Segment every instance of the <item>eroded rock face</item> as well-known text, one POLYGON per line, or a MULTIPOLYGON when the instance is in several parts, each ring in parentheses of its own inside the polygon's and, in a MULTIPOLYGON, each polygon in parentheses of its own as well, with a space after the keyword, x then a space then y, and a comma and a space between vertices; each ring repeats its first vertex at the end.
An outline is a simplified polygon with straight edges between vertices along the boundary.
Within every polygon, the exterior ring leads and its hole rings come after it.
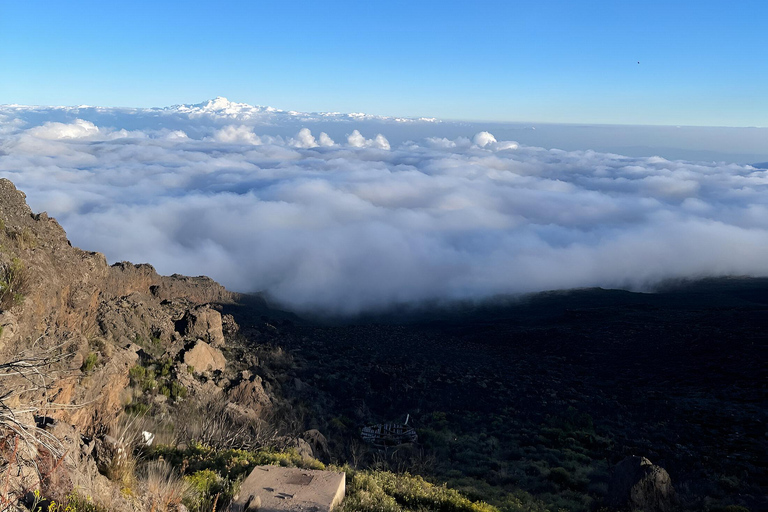
POLYGON ((130 345, 117 349, 106 363, 99 367, 85 380, 78 382, 72 379, 64 379, 52 398, 58 403, 90 404, 89 406, 59 411, 54 415, 87 432, 91 431, 95 426, 109 423, 123 407, 128 399, 126 395, 130 380, 128 374, 129 369, 138 362, 139 347, 135 345, 130 345))
POLYGON ((259 376, 253 376, 248 380, 244 380, 237 385, 231 388, 228 392, 228 398, 234 403, 238 405, 247 411, 248 415, 257 417, 266 409, 272 405, 271 399, 263 387, 262 381, 259 376))
POLYGON ((622 510, 649 512, 667 512, 673 509, 675 498, 674 491, 670 477, 666 470, 653 464, 646 457, 632 456, 624 459, 615 467, 609 486, 607 505, 622 510))
POLYGON ((107 301, 102 302, 98 311, 98 321, 101 332, 105 337, 118 341, 122 335, 131 338, 138 337, 145 340, 153 338, 158 338, 167 343, 173 332, 173 323, 167 311, 160 306, 160 301, 153 297, 135 291, 130 295, 107 301))
MULTIPOLYGON (((205 304, 211 302, 230 302, 234 295, 207 277, 160 276, 151 265, 122 262, 110 266, 103 254, 80 250, 70 244, 62 227, 45 213, 34 214, 26 203, 25 195, 6 179, 0 179, 0 268, 7 269, 14 264, 23 270, 24 280, 17 297, 6 294, 0 305, 0 362, 13 359, 49 360, 40 379, 31 385, 19 376, 10 375, 0 382, 0 401, 3 406, 18 411, 18 422, 34 425, 33 411, 45 410, 47 418, 55 419, 51 433, 62 441, 65 458, 46 492, 55 497, 57 489, 67 493, 74 487, 85 490, 89 495, 102 496, 112 510, 132 510, 131 504, 119 496, 120 488, 98 473, 97 460, 102 466, 115 455, 107 437, 93 438, 114 420, 132 398, 129 369, 152 359, 171 359, 181 366, 179 354, 185 343, 194 343, 182 356, 186 364, 194 366, 197 372, 224 370, 227 361, 217 347, 225 344, 224 332, 235 333, 238 327, 230 317, 222 324, 222 315, 205 304), (186 340, 176 330, 175 322, 183 318, 189 319, 186 340)), ((52 457, 30 451, 28 463, 13 468, 18 494, 40 480, 31 462, 46 468, 52 457)), ((211 379, 201 383, 184 369, 183 379, 191 380, 190 395, 200 389, 205 396, 224 393, 211 379)), ((251 403, 258 403, 263 389, 258 382, 251 389, 251 403)))
MULTIPOLYGON (((57 403, 78 405, 79 409, 65 409, 54 414, 85 429, 90 421, 109 422, 123 407, 122 391, 128 384, 128 368, 137 363, 134 351, 123 352, 131 341, 150 348, 156 358, 164 353, 173 358, 183 346, 181 336, 175 332, 174 321, 184 317, 189 310, 191 341, 200 338, 217 346, 224 343, 221 315, 209 307, 199 307, 202 303, 231 301, 233 295, 207 277, 160 276, 151 265, 122 262, 110 266, 103 254, 80 250, 70 244, 62 227, 45 213, 34 214, 26 203, 25 195, 6 179, 0 179, 0 267, 20 262, 25 278, 20 300, 6 301, 0 307, 0 359, 13 358, 32 350, 42 353, 49 349, 72 355, 51 370, 47 383, 52 382, 57 403), (85 375, 78 371, 87 357, 98 355, 98 365, 85 375)), ((202 346, 191 354, 199 371, 224 368, 224 359, 220 351, 211 351, 202 346)), ((8 379, 0 384, 0 395, 17 388, 19 384, 8 379)), ((26 399, 42 401, 43 396, 26 399)))
POLYGON ((184 353, 183 360, 186 365, 193 367, 195 372, 216 371, 223 371, 226 365, 226 359, 220 350, 211 346, 205 342, 199 339, 192 348, 188 350, 184 353))

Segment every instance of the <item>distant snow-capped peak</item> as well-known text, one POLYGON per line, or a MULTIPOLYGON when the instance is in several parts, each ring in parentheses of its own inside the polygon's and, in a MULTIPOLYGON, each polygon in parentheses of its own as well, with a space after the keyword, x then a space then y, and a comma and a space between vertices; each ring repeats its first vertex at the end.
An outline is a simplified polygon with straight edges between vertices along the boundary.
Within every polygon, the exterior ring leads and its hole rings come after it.
POLYGON ((332 112, 304 112, 292 110, 284 110, 273 107, 234 102, 221 96, 200 103, 190 104, 178 104, 166 107, 144 108, 118 107, 103 107, 82 105, 76 106, 46 106, 0 105, 0 112, 23 112, 34 113, 55 112, 65 113, 69 116, 79 116, 96 122, 98 116, 115 114, 124 115, 131 115, 134 120, 147 116, 155 120, 158 115, 164 117, 179 117, 188 119, 207 120, 220 123, 269 124, 278 123, 282 121, 321 122, 335 121, 346 122, 370 121, 388 123, 430 123, 441 122, 434 118, 415 118, 384 116, 355 112, 348 113, 332 112))
POLYGON ((277 113, 282 111, 271 107, 255 106, 245 103, 241 103, 233 102, 221 96, 215 98, 201 103, 193 104, 182 104, 164 108, 161 110, 170 111, 192 115, 209 115, 239 118, 243 117, 248 118, 255 115, 277 113))
POLYGON ((307 120, 327 120, 331 119, 344 120, 371 120, 392 121, 401 123, 408 122, 438 122, 436 118, 413 118, 382 116, 355 112, 351 113, 329 112, 303 112, 291 110, 284 110, 268 106, 253 105, 231 101, 224 97, 220 96, 202 103, 174 105, 160 110, 182 113, 192 116, 207 115, 219 117, 230 117, 236 119, 250 119, 257 117, 273 116, 299 118, 307 120))

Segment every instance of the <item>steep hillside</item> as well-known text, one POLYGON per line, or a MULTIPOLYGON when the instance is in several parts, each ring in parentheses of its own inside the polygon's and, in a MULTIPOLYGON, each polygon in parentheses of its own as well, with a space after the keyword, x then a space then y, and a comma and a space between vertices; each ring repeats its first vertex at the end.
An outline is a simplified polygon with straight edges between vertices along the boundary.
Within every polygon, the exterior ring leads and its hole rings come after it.
POLYGON ((185 402, 204 409, 224 395, 231 396, 227 413, 220 412, 219 422, 229 416, 256 417, 274 404, 258 377, 247 372, 238 373, 239 364, 229 364, 227 358, 247 367, 250 360, 245 356, 234 356, 238 346, 237 326, 230 316, 222 316, 214 307, 233 300, 233 294, 206 277, 159 276, 150 265, 135 265, 124 262, 109 266, 103 254, 72 248, 62 227, 45 213, 34 214, 25 202, 25 195, 4 178, 0 182, 0 375, 0 459, 3 469, 1 505, 10 506, 30 490, 41 488, 44 495, 58 496, 78 487, 89 495, 105 494, 117 509, 141 506, 141 498, 132 500, 113 494, 121 489, 103 477, 112 458, 107 452, 123 450, 119 434, 127 433, 115 422, 125 421, 124 410, 138 411, 141 418, 152 408, 152 417, 160 417, 185 402))

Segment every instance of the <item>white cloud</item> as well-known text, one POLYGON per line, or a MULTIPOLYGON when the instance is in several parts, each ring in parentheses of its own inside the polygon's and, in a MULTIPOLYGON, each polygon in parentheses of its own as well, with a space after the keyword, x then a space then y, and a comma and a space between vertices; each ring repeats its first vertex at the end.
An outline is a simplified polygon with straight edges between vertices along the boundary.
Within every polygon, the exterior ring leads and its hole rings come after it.
POLYGON ((249 127, 242 125, 227 125, 220 129, 215 131, 212 139, 218 142, 257 145, 263 144, 261 138, 255 134, 253 132, 249 127))
POLYGON ((490 132, 484 131, 476 134, 473 139, 474 144, 480 147, 485 147, 491 144, 497 143, 496 139, 490 132))
POLYGON ((291 140, 291 145, 295 147, 304 148, 310 148, 317 147, 318 143, 314 136, 313 136, 308 128, 302 128, 296 136, 296 138, 291 140))
POLYGON ((372 139, 366 139, 358 130, 354 130, 347 138, 349 146, 359 148, 374 148, 386 150, 390 150, 390 145, 387 139, 382 134, 378 134, 372 139))
POLYGON ((339 114, 325 124, 304 127, 304 119, 262 125, 239 120, 254 113, 253 107, 219 101, 198 107, 162 126, 131 111, 79 112, 3 110, 0 137, 0 173, 26 192, 32 207, 57 217, 79 247, 105 252, 111 260, 150 261, 163 273, 207 274, 238 291, 264 291, 292 306, 351 312, 405 301, 482 297, 568 287, 597 286, 644 289, 665 278, 731 274, 768 275, 768 171, 745 166, 630 157, 597 152, 549 150, 498 140, 486 131, 473 136, 435 136, 393 145, 381 134, 368 140, 356 129, 338 146, 323 129, 332 133, 339 114), (75 116, 92 115, 87 121, 75 116))
POLYGON ((349 145, 353 147, 365 147, 368 141, 364 138, 358 130, 354 130, 347 138, 349 145))
POLYGON ((318 138, 318 142, 320 146, 326 147, 330 147, 335 145, 335 143, 333 139, 326 133, 325 132, 321 132, 318 138))
POLYGON ((373 141, 372 146, 379 149, 390 150, 390 145, 387 139, 381 134, 377 134, 373 141))
POLYGON ((43 139, 55 140, 70 139, 87 139, 97 137, 100 133, 99 128, 92 123, 81 119, 77 119, 73 122, 68 124, 57 122, 46 122, 41 126, 30 129, 27 133, 32 136, 43 139))

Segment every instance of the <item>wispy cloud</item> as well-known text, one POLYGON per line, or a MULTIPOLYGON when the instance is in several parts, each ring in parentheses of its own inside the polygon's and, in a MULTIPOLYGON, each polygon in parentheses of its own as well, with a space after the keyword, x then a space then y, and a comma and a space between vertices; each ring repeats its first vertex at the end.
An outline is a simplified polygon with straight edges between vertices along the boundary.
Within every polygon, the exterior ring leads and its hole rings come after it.
MULTIPOLYGON (((286 135, 284 121, 265 109, 266 121, 246 107, 223 103, 156 112, 152 115, 105 109, 83 121, 76 112, 5 107, 0 113, 0 173, 26 192, 32 207, 57 217, 77 246, 106 253, 110 260, 150 261, 163 273, 208 274, 235 291, 266 291, 293 307, 350 312, 425 299, 480 298, 498 294, 587 286, 645 288, 665 278, 731 274, 768 275, 768 172, 748 166, 638 158, 588 151, 547 150, 504 141, 487 132, 454 137, 429 137, 394 145, 364 122, 345 117, 346 137, 339 139, 302 127, 286 135)), ((292 119, 304 114, 283 113, 292 119)))

